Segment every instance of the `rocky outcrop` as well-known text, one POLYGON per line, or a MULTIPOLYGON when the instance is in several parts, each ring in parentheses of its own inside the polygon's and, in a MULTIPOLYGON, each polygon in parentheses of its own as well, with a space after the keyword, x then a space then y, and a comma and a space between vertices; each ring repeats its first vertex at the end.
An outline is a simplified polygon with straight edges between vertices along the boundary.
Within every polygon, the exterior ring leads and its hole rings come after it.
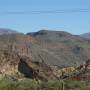
POLYGON ((0 76, 4 77, 5 76, 7 75, 12 76, 16 75, 18 72, 18 68, 19 56, 18 58, 17 54, 14 53, 9 51, 9 50, 4 49, 0 49, 0 76))

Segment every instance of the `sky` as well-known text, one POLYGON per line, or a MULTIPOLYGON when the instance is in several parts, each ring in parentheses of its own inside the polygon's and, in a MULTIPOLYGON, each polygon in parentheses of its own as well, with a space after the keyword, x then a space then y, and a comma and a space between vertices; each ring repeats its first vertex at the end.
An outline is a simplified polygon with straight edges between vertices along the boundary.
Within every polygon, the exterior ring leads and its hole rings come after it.
MULTIPOLYGON (((26 33, 29 32, 35 32, 43 29, 46 30, 50 30, 65 31, 69 32, 73 34, 80 34, 90 32, 90 12, 78 12, 74 13, 48 13, 34 14, 0 14, 0 28, 8 28, 19 31, 20 32, 26 33)), ((61 10, 65 10, 70 9, 70 10, 77 9, 90 9, 90 0, 0 0, 0 13, 5 12, 20 12, 43 11, 61 10)))

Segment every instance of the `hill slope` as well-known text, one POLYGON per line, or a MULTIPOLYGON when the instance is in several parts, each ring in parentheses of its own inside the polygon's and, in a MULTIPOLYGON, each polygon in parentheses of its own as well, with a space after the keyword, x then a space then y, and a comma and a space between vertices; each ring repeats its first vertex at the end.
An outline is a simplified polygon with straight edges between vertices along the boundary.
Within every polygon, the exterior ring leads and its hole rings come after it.
POLYGON ((90 33, 86 33, 84 34, 80 35, 85 38, 90 39, 90 33))
MULTIPOLYGON (((43 58, 45 61, 45 62, 56 65, 63 66, 68 66, 73 65, 77 63, 80 64, 82 63, 89 58, 90 58, 90 51, 89 53, 90 47, 90 41, 89 41, 86 39, 82 38, 79 36, 72 35, 69 33, 61 31, 53 31, 41 30, 41 31, 33 33, 28 33, 28 35, 32 36, 34 38, 38 41, 39 48, 33 47, 37 49, 34 49, 38 51, 34 51, 39 54, 40 53, 43 58)), ((38 56, 37 53, 36 55, 38 56)))

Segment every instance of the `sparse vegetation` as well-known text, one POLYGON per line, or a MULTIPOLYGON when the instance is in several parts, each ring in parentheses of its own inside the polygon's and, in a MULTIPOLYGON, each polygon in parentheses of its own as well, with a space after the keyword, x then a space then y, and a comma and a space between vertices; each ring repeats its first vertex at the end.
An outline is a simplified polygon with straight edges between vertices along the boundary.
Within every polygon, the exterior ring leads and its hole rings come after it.
MULTIPOLYGON (((16 81, 12 79, 3 78, 5 79, 1 79, 0 82, 0 90, 62 90, 62 81, 60 82, 61 81, 56 81, 50 80, 47 82, 40 82, 38 83, 37 81, 29 79, 18 81, 16 81)), ((90 82, 86 81, 73 81, 67 80, 69 81, 64 81, 64 89, 67 90, 90 90, 90 82)))

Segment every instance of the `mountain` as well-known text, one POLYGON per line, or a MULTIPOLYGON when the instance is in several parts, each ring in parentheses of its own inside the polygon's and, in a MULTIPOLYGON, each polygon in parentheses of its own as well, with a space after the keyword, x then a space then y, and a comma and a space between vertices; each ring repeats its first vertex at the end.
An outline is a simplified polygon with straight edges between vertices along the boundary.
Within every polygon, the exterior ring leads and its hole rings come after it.
POLYGON ((0 28, 0 35, 5 34, 12 34, 19 33, 15 31, 10 29, 0 28))
POLYGON ((0 75, 6 76, 7 75, 13 76, 21 78, 25 76, 25 77, 34 78, 44 79, 45 80, 58 78, 55 76, 58 72, 60 77, 60 74, 61 76, 63 72, 61 72, 63 68, 71 67, 69 71, 74 70, 73 66, 74 67, 77 67, 81 65, 87 61, 90 57, 90 41, 77 35, 73 35, 67 32, 61 31, 55 31, 41 30, 41 31, 30 33, 29 33, 26 35, 18 33, 14 34, 4 34, 0 35, 0 71, 0 75), (56 73, 57 69, 61 69, 61 71, 59 71, 56 73))
POLYGON ((34 33, 30 33, 26 34, 29 35, 36 39, 38 42, 38 46, 39 44, 38 48, 36 47, 34 47, 36 51, 35 52, 36 54, 35 55, 37 56, 37 60, 39 58, 38 55, 39 54, 42 56, 46 63, 49 63, 53 65, 64 66, 71 66, 76 64, 76 63, 80 64, 82 63, 89 58, 90 58, 89 54, 90 55, 89 49, 90 41, 81 37, 77 35, 73 35, 69 33, 62 31, 54 31, 42 30, 34 33))
POLYGON ((84 33, 86 34, 83 34, 80 36, 88 39, 90 39, 90 33, 84 33))

